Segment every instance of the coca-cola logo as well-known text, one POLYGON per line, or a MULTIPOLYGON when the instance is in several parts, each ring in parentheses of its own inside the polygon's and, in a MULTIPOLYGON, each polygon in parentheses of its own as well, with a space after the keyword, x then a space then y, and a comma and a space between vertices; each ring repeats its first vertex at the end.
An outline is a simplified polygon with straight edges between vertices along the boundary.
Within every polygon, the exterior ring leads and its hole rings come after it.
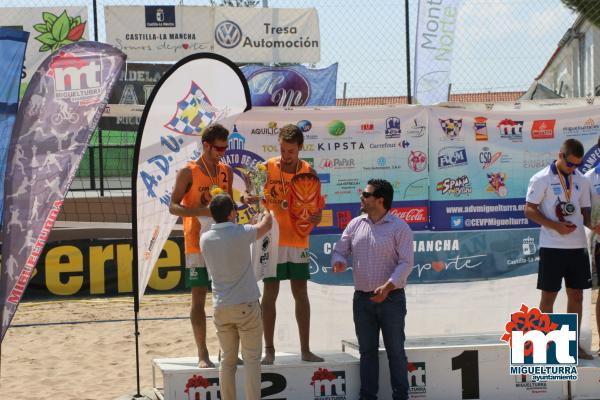
POLYGON ((390 209, 390 213, 402 219, 409 224, 424 223, 428 223, 427 207, 398 207, 390 209))
POLYGON ((253 106, 273 106, 284 107, 305 106, 310 96, 310 86, 307 80, 298 72, 291 69, 283 68, 278 69, 262 69, 251 74, 248 80, 253 106))

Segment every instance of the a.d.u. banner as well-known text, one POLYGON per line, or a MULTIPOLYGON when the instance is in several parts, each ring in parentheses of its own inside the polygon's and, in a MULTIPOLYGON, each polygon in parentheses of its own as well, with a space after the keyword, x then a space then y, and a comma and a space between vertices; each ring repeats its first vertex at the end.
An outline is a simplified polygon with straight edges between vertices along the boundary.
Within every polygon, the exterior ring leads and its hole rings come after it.
POLYGON ((250 97, 247 83, 242 73, 232 62, 221 56, 210 53, 199 53, 185 58, 173 66, 159 81, 146 104, 139 129, 134 158, 135 172, 133 177, 134 247, 137 252, 137 273, 138 295, 142 297, 155 264, 178 218, 169 212, 170 196, 175 182, 177 171, 186 166, 189 161, 198 159, 202 150, 201 133, 209 124, 239 114, 250 108, 250 97))
POLYGON ((0 292, 1 338, 4 336, 47 240, 75 174, 125 59, 125 55, 110 45, 93 42, 80 42, 68 45, 53 54, 44 61, 33 76, 18 113, 11 140, 7 168, 10 172, 5 179, 2 261, 0 292))

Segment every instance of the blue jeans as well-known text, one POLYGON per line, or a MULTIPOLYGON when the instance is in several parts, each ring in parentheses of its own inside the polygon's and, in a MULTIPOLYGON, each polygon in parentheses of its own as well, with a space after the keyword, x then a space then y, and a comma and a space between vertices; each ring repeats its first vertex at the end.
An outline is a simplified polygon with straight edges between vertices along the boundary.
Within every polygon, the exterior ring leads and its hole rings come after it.
POLYGON ((353 314, 360 355, 360 375, 361 383, 360 400, 377 400, 379 373, 379 361, 378 357, 379 343, 379 333, 381 329, 389 364, 393 400, 403 400, 408 398, 407 358, 404 348, 405 335, 404 331, 406 311, 406 301, 404 289, 398 289, 389 293, 388 297, 381 303, 377 304, 370 300, 371 293, 355 291, 353 299, 353 314))

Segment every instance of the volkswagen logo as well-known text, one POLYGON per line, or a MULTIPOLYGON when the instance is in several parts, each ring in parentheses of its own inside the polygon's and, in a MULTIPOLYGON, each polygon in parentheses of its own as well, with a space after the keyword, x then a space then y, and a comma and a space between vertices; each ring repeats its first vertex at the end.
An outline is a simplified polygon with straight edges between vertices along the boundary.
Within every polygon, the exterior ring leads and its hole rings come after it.
POLYGON ((222 47, 229 49, 237 46, 240 42, 242 38, 242 32, 239 26, 235 22, 228 20, 220 22, 215 29, 215 39, 218 44, 222 47))

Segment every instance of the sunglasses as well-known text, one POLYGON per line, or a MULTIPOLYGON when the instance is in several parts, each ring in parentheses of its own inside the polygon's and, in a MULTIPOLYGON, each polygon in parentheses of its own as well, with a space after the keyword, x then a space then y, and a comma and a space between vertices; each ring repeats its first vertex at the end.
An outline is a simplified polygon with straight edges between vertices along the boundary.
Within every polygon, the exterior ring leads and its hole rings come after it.
POLYGON ((369 198, 373 196, 375 196, 375 194, 373 193, 368 192, 364 191, 363 191, 361 195, 361 197, 365 198, 365 199, 369 198))
POLYGON ((578 167, 583 163, 574 163, 567 160, 568 156, 567 154, 563 153, 562 152, 562 156, 564 160, 566 165, 569 168, 573 168, 578 167))
POLYGON ((211 145, 212 149, 213 148, 219 152, 225 152, 228 148, 227 144, 226 146, 219 146, 211 145))

